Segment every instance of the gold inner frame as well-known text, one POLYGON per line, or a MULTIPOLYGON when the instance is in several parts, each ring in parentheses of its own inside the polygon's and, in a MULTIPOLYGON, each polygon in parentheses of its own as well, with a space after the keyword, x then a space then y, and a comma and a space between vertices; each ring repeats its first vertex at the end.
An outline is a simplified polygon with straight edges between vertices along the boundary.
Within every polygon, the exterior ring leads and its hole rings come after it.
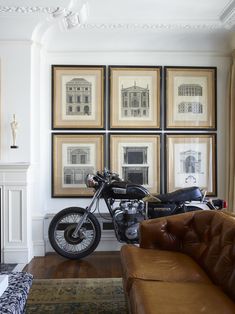
POLYGON ((53 142, 53 195, 56 196, 84 196, 84 197, 93 195, 93 189, 87 188, 88 187, 80 188, 70 188, 72 187, 64 188, 62 185, 62 166, 63 168, 62 161, 62 145, 65 144, 95 144, 96 150, 96 161, 95 168, 100 171, 103 170, 104 164, 103 148, 104 144, 104 139, 103 135, 98 134, 94 135, 84 134, 85 135, 77 134, 54 134, 53 137, 54 141, 53 142))
POLYGON ((166 82, 167 80, 166 87, 166 128, 187 128, 191 129, 195 128, 202 129, 214 129, 216 126, 216 120, 215 118, 216 114, 216 110, 215 105, 216 107, 215 90, 215 69, 196 69, 170 68, 166 68, 166 82), (184 76, 197 77, 202 76, 207 78, 208 85, 207 88, 207 99, 208 97, 207 110, 208 116, 206 121, 202 121, 198 120, 195 121, 183 119, 181 120, 174 120, 174 85, 173 81, 175 76, 179 76, 180 75, 184 76))

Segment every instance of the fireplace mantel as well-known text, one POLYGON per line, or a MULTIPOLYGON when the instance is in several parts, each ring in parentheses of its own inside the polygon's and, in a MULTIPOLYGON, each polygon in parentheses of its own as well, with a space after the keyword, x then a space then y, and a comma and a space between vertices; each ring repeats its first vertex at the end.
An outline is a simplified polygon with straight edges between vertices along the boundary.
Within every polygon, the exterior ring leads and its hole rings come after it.
POLYGON ((32 238, 31 215, 29 209, 29 195, 28 191, 29 185, 29 172, 30 164, 23 162, 0 162, 0 177, 1 199, 1 260, 5 263, 28 263, 32 257, 32 238))

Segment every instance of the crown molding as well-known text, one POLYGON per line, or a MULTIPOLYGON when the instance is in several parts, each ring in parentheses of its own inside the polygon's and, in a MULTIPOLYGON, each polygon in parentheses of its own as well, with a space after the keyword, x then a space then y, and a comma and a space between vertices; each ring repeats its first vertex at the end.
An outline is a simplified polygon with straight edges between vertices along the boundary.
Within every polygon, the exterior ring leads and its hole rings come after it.
POLYGON ((37 13, 50 14, 56 14, 62 10, 65 10, 58 7, 36 7, 38 6, 32 7, 16 7, 0 6, 0 13, 8 13, 27 14, 37 13))
POLYGON ((161 30, 181 30, 179 29, 186 30, 212 30, 221 29, 221 23, 219 22, 215 22, 213 23, 132 23, 128 24, 124 23, 87 23, 81 24, 80 23, 79 28, 84 29, 97 29, 118 30, 122 30, 120 29, 127 30, 161 30))
MULTIPOLYGON (((81 21, 79 14, 79 12, 74 12, 65 8, 59 7, 41 7, 37 6, 31 7, 16 7, 0 6, 0 13, 11 14, 19 14, 17 15, 32 14, 39 13, 45 15, 50 15, 48 16, 57 19, 55 18, 61 17, 64 21, 66 28, 72 28, 77 26, 80 25, 81 21)), ((82 7, 83 12, 86 10, 85 3, 82 7)))
POLYGON ((108 51, 110 54, 127 55, 131 55, 135 54, 140 56, 148 54, 150 56, 182 56, 199 57, 197 56, 204 57, 227 58, 231 56, 231 52, 226 51, 222 52, 214 51, 203 51, 197 50, 193 51, 189 50, 158 50, 154 49, 136 50, 129 49, 125 50, 110 49, 106 50, 101 49, 91 50, 83 49, 85 50, 62 50, 58 51, 49 49, 46 53, 48 57, 53 58, 51 59, 58 58, 62 58, 62 59, 66 57, 70 59, 73 58, 77 58, 85 55, 86 56, 100 55, 101 56, 108 51))
POLYGON ((8 17, 8 14, 19 15, 33 15, 40 14, 48 16, 55 19, 60 18, 64 21, 64 26, 68 29, 76 27, 83 29, 99 29, 116 30, 120 29, 129 30, 152 30, 176 30, 205 30, 230 29, 235 26, 235 0, 232 0, 217 19, 210 22, 200 21, 193 22, 189 21, 181 22, 147 23, 100 23, 96 22, 92 23, 85 23, 88 15, 88 6, 86 2, 84 2, 77 12, 68 9, 63 7, 59 7, 25 6, 17 6, 13 7, 9 6, 0 6, 0 14, 4 14, 8 17))
POLYGON ((228 29, 232 29, 235 25, 235 0, 232 0, 228 5, 223 11, 220 16, 220 20, 224 27, 224 28, 228 29))

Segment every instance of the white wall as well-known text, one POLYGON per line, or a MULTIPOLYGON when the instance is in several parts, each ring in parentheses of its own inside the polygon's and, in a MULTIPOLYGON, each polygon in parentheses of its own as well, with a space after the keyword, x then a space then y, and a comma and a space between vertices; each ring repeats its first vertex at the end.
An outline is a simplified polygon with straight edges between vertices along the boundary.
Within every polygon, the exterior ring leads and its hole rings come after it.
POLYGON ((16 42, 8 41, 0 41, 1 78, 1 126, 2 132, 1 137, 2 141, 1 150, 1 159, 5 161, 30 161, 30 146, 28 145, 30 137, 31 127, 30 121, 31 95, 30 88, 31 90, 31 42, 29 41, 16 42), (11 149, 12 141, 12 136, 10 127, 10 123, 13 119, 13 114, 16 114, 16 117, 20 124, 20 131, 17 137, 17 141, 18 149, 11 149))

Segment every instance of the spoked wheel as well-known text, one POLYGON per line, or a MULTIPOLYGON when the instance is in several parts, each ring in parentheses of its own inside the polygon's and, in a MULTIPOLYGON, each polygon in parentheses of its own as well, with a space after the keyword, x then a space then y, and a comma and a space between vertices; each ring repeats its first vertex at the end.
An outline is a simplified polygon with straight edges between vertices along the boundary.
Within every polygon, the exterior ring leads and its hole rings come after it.
POLYGON ((73 234, 75 229, 85 212, 84 208, 74 207, 66 208, 61 211, 54 216, 50 224, 49 229, 49 239, 52 246, 57 253, 67 258, 72 259, 79 259, 84 257, 90 254, 95 250, 98 245, 100 241, 101 235, 101 230, 100 225, 97 219, 93 214, 89 213, 86 219, 82 225, 76 237, 75 238, 73 234))

